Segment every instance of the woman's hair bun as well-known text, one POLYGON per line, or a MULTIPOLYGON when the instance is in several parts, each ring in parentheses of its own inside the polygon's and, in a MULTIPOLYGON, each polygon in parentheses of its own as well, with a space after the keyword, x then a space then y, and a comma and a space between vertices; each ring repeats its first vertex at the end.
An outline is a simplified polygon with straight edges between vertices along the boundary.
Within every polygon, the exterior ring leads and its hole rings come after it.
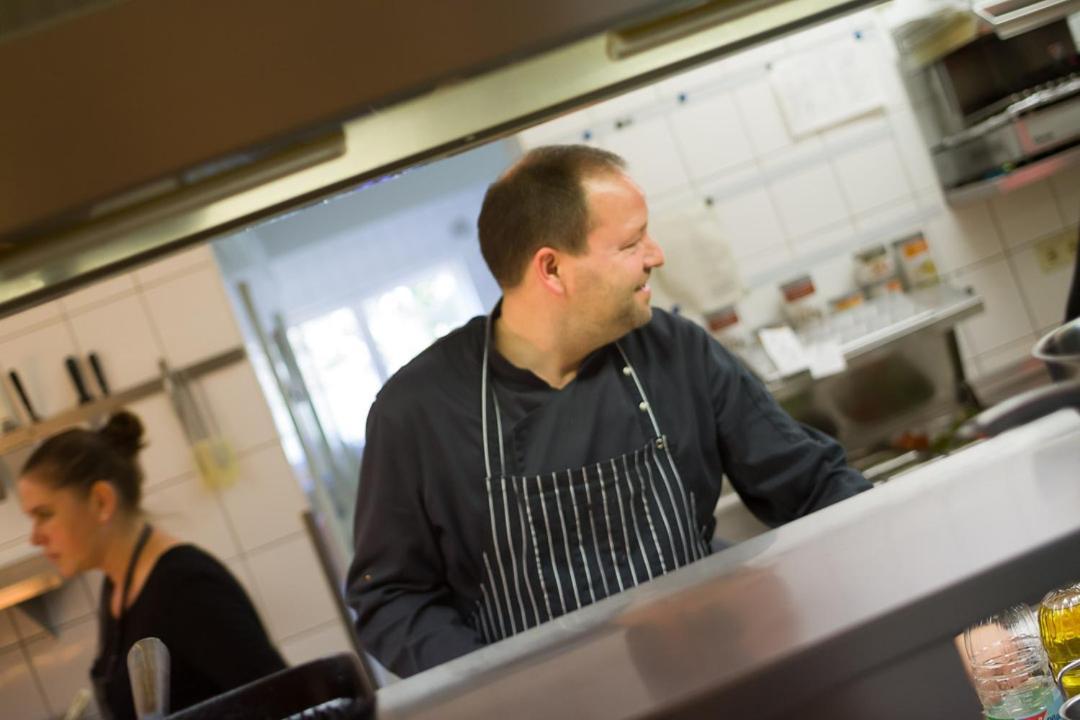
POLYGON ((127 410, 120 410, 112 415, 104 426, 98 431, 102 438, 126 458, 134 459, 143 446, 142 442, 144 431, 143 424, 137 416, 127 410))

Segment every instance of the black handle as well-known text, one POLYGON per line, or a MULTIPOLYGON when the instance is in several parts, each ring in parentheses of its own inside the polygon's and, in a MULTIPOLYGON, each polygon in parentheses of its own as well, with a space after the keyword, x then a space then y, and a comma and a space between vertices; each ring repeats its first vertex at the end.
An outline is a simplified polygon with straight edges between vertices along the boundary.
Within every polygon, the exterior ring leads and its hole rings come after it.
POLYGON ((80 405, 87 404, 93 400, 87 389, 82 376, 81 370, 75 357, 69 355, 65 361, 65 365, 74 385, 78 395, 80 405))
POLYGON ((16 371, 11 369, 9 376, 16 391, 26 411, 32 422, 39 422, 40 418, 35 412, 26 392, 16 371))
POLYGON ((101 390, 103 395, 108 396, 110 392, 99 357, 96 352, 91 352, 88 356, 89 362, 98 384, 101 390))

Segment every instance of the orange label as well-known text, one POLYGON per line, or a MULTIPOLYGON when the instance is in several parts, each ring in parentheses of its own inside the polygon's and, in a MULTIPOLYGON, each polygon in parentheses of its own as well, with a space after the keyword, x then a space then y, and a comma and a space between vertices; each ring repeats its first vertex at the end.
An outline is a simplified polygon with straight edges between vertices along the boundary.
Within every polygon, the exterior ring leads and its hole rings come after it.
POLYGON ((910 259, 926 252, 928 248, 925 238, 920 236, 902 244, 902 251, 906 259, 910 259))

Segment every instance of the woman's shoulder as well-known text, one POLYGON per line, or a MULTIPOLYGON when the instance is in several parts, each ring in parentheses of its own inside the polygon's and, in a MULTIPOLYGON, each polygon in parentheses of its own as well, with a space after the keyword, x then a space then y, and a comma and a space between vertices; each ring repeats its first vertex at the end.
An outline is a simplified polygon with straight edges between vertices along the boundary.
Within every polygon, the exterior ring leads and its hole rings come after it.
POLYGON ((150 580, 157 589, 164 589, 183 593, 186 589, 210 583, 233 586, 238 584, 233 575, 222 562, 198 546, 187 543, 178 543, 165 550, 157 560, 151 574, 150 580))

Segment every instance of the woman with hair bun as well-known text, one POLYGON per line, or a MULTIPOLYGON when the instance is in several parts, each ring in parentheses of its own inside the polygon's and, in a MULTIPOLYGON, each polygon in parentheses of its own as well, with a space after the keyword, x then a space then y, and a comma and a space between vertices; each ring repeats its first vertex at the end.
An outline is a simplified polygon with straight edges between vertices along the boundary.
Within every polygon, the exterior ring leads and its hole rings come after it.
POLYGON ((33 520, 32 543, 40 547, 65 578, 92 569, 103 570, 98 654, 90 672, 99 708, 106 718, 135 718, 126 661, 128 650, 138 640, 151 636, 162 639, 171 654, 170 711, 176 711, 284 668, 285 663, 269 639, 247 594, 224 566, 207 553, 150 525, 140 508, 142 474, 136 459, 143 445, 143 423, 129 411, 119 411, 100 430, 74 429, 57 434, 40 445, 25 463, 17 483, 22 509, 33 520))

